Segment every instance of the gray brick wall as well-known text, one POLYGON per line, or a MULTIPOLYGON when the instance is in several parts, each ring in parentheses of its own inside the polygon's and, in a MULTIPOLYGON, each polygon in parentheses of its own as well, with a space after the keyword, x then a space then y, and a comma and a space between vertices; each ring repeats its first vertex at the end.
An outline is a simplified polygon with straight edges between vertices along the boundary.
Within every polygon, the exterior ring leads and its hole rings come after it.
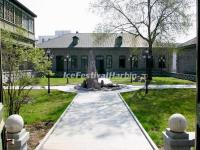
POLYGON ((196 47, 194 46, 190 47, 186 47, 181 49, 177 54, 177 73, 190 74, 196 74, 196 62, 197 58, 196 51, 196 47))
MULTIPOLYGON (((95 57, 99 55, 103 56, 104 58, 104 67, 107 72, 129 72, 130 70, 130 61, 128 60, 130 56, 131 53, 135 55, 138 55, 138 68, 133 68, 134 71, 138 71, 145 70, 145 60, 142 56, 142 51, 143 53, 144 48, 140 48, 139 51, 133 51, 132 48, 92 48, 94 51, 94 53, 95 57), (123 55, 126 57, 126 67, 124 68, 119 68, 119 56, 120 56, 123 55), (108 69, 106 67, 106 57, 107 55, 111 55, 112 57, 112 68, 108 69)), ((55 71, 56 71, 56 56, 64 56, 68 55, 72 56, 77 56, 78 60, 78 68, 76 69, 71 69, 71 63, 69 63, 69 70, 70 72, 74 72, 79 71, 84 72, 84 71, 81 67, 81 56, 86 55, 88 56, 91 49, 91 48, 70 48, 66 49, 52 49, 52 51, 54 55, 53 61, 53 65, 52 70, 55 71)), ((166 58, 166 68, 163 69, 163 71, 171 72, 172 58, 172 52, 165 49, 158 48, 160 49, 154 49, 153 51, 154 65, 153 69, 154 71, 158 71, 160 70, 158 66, 158 59, 160 55, 164 55, 166 58)), ((67 70, 67 66, 65 62, 64 67, 64 71, 66 71, 67 70)))

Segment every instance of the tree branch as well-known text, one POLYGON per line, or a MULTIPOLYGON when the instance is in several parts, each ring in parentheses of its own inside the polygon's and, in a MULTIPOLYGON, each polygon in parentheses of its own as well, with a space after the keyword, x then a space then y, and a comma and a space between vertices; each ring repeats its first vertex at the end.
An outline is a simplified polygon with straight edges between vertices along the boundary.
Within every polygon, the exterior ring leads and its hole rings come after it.
POLYGON ((171 15, 179 8, 180 4, 179 2, 179 5, 175 8, 169 13, 168 13, 166 16, 165 11, 169 8, 171 7, 167 6, 163 9, 159 18, 154 29, 151 34, 152 36, 153 34, 152 41, 154 42, 156 38, 160 33, 157 33, 158 28, 164 20, 166 20, 169 16, 170 18, 170 14, 171 15))
MULTIPOLYGON (((122 10, 118 4, 118 7, 120 8, 118 8, 113 4, 112 8, 116 10, 126 18, 129 23, 134 27, 132 28, 136 28, 135 29, 138 34, 135 34, 141 36, 142 38, 148 42, 149 40, 149 39, 143 36, 140 32, 138 28, 130 19, 122 10)), ((131 33, 133 34, 132 31, 131 33)))

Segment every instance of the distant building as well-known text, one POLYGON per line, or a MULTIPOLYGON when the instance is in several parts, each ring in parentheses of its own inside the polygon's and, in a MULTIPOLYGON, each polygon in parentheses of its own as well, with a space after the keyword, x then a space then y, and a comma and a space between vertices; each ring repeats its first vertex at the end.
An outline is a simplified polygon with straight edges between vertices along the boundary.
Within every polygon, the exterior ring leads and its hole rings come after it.
POLYGON ((197 53, 196 46, 197 42, 197 38, 196 37, 186 42, 179 45, 179 49, 177 53, 177 73, 192 74, 196 75, 196 70, 197 56, 198 58, 197 53))
POLYGON ((69 30, 59 30, 55 31, 55 37, 59 37, 69 33, 71 33, 71 31, 69 30))
POLYGON ((46 42, 47 41, 51 39, 55 38, 55 36, 49 36, 51 35, 47 36, 49 35, 45 36, 38 36, 37 44, 46 42))
MULTIPOLYGON (((68 68, 70 73, 78 72, 85 73, 87 70, 89 51, 93 49, 94 56, 96 60, 96 66, 98 73, 115 72, 130 72, 131 64, 129 59, 132 54, 134 57, 134 61, 132 64, 133 72, 145 72, 146 64, 144 57, 144 53, 148 48, 148 43, 138 36, 137 38, 132 35, 126 33, 120 34, 91 33, 70 33, 62 36, 37 45, 37 46, 46 50, 51 49, 54 55, 53 62, 53 66, 52 71, 59 73, 66 72, 67 68, 67 65, 65 61, 66 56, 70 56, 71 60, 69 63, 68 68)), ((153 46, 153 72, 159 73, 162 71, 172 73, 183 73, 196 74, 196 43, 194 39, 182 44, 172 47, 168 46, 164 47, 153 46)))
MULTIPOLYGON (((142 37, 137 37, 137 38, 132 35, 126 33, 118 34, 93 33, 70 33, 64 35, 60 37, 55 38, 43 43, 38 44, 37 46, 46 50, 51 49, 54 55, 53 62, 53 66, 52 70, 55 72, 65 72, 67 69, 67 65, 64 61, 67 55, 70 56, 71 60, 69 64, 69 68, 68 68, 70 72, 80 72, 85 73, 87 70, 89 51, 93 49, 94 56, 96 60, 96 66, 98 73, 115 72, 122 73, 126 72, 130 72, 131 64, 129 59, 131 54, 134 56, 134 62, 132 63, 133 71, 136 72, 145 72, 146 62, 144 58, 144 53, 148 47, 148 43, 141 38, 142 37)), ((169 47, 158 47, 154 46, 153 51, 153 71, 157 72, 164 71, 168 72, 172 72, 172 51, 168 51, 169 47), (161 65, 160 60, 162 57, 164 61, 163 61, 161 65)))
POLYGON ((49 35, 39 36, 37 41, 38 45, 39 43, 43 43, 52 39, 55 38, 62 36, 71 32, 70 30, 57 30, 59 31, 55 31, 55 35, 49 35))
POLYGON ((16 0, 0 0, 0 27, 2 34, 4 30, 8 30, 8 31, 12 32, 13 35, 17 35, 18 37, 17 29, 21 29, 25 32, 24 33, 21 39, 20 37, 22 43, 24 43, 24 45, 33 46, 35 45, 35 30, 34 19, 36 16, 34 13, 25 6, 18 1, 16 0))

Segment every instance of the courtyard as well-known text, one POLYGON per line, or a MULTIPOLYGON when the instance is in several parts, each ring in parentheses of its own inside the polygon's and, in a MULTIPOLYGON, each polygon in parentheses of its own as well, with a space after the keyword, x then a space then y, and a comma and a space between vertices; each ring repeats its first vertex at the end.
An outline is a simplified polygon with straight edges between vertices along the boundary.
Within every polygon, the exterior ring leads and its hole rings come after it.
MULTIPOLYGON (((102 94, 104 95, 113 93, 114 95, 109 98, 105 98, 101 97, 96 103, 94 98, 80 98, 80 105, 74 106, 77 110, 73 110, 73 107, 69 109, 68 106, 72 101, 78 101, 74 99, 75 95, 83 93, 76 90, 72 87, 83 82, 84 78, 79 78, 77 79, 73 78, 69 79, 69 83, 66 85, 66 78, 51 78, 51 93, 47 96, 47 78, 41 78, 38 83, 32 91, 30 95, 31 99, 30 103, 22 107, 20 115, 22 115, 24 119, 26 127, 30 132, 31 135, 30 140, 28 145, 30 149, 35 149, 48 132, 53 133, 51 128, 54 127, 53 132, 57 128, 52 126, 60 120, 61 114, 68 112, 65 108, 76 112, 78 113, 66 122, 65 129, 58 127, 56 127, 64 133, 67 139, 67 134, 71 135, 68 131, 73 130, 73 136, 83 136, 85 133, 90 134, 88 128, 93 131, 97 125, 108 124, 105 128, 106 131, 98 129, 94 134, 102 134, 111 130, 113 132, 107 138, 120 131, 120 126, 126 122, 121 120, 119 124, 113 123, 118 121, 112 121, 110 120, 123 118, 125 117, 120 113, 127 110, 121 106, 120 107, 124 111, 118 109, 119 105, 115 102, 116 107, 113 107, 112 101, 110 101, 117 91, 109 92, 103 92, 102 94), (100 118, 102 113, 104 120, 96 119, 97 124, 93 125, 91 118, 99 116, 100 118), (82 128, 86 131, 84 134, 81 132, 82 128), (106 123, 106 117, 110 117, 106 123), (74 122, 72 127, 70 121, 74 122), (82 105, 82 100, 86 105, 82 105), (89 115, 93 113, 93 117, 89 115), (108 128, 114 128, 112 130, 108 128), (80 121, 82 125, 80 126, 80 121), (83 113, 83 115, 79 117, 83 113)), ((122 96, 132 111, 158 148, 163 148, 162 130, 163 132, 167 126, 168 119, 170 115, 177 112, 182 114, 187 118, 188 124, 187 131, 194 131, 195 127, 195 101, 194 101, 196 93, 195 86, 195 82, 168 77, 154 77, 152 81, 156 81, 149 86, 149 93, 145 96, 144 87, 144 83, 136 82, 131 83, 129 78, 125 78, 113 77, 111 80, 116 83, 130 85, 131 88, 123 90, 122 96), (161 89, 155 86, 163 86, 161 89), (164 87, 164 85, 171 85, 171 87, 168 86, 164 87)), ((92 92, 83 91, 84 96, 91 95, 92 92)), ((98 96, 101 92, 93 92, 94 96, 98 96)), ((119 149, 125 144, 121 141, 121 146, 118 145, 119 149)), ((70 138, 72 145, 71 144, 73 150, 73 139, 70 138)), ((129 136, 127 134, 124 138, 128 140, 129 136)), ((86 143, 90 141, 84 141, 83 143, 90 146, 86 143)), ((126 129, 122 132, 126 133, 126 129)), ((105 142, 110 142, 106 140, 105 142)))
POLYGON ((21 0, 0 0, 0 134, 0 150, 135 150, 139 150, 200 149, 200 144, 198 135, 200 124, 198 90, 197 86, 198 82, 197 72, 198 58, 198 38, 196 34, 196 8, 193 0, 179 0, 175 1, 157 0, 94 0, 68 1, 62 0, 58 1, 38 0, 31 1, 21 0))

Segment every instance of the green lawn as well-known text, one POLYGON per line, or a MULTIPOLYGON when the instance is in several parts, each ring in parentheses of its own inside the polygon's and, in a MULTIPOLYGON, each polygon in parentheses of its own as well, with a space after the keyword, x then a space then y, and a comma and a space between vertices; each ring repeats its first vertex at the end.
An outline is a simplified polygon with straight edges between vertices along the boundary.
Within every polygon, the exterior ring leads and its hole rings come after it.
MULTIPOLYGON (((171 77, 153 77, 151 84, 159 84, 157 85, 166 84, 194 84, 196 83, 191 81, 179 79, 171 77)), ((128 84, 139 85, 143 85, 144 83, 139 82, 135 82, 131 83, 130 80, 130 78, 122 78, 118 77, 115 77, 111 78, 111 80, 113 83, 122 84, 128 84)), ((52 86, 61 85, 66 85, 67 83, 67 79, 65 78, 52 78, 50 79, 50 83, 52 86)), ((69 78, 69 84, 81 84, 85 78, 69 78)), ((45 86, 48 84, 48 78, 38 78, 38 85, 45 86)))
MULTIPOLYGON (((50 78, 50 83, 52 86, 61 85, 66 85, 67 83, 67 78, 50 78)), ((77 84, 82 83, 85 78, 68 78, 69 84, 77 84)), ((45 86, 49 85, 48 84, 48 78, 38 78, 39 82, 38 85, 45 86)))
POLYGON ((187 131, 195 131, 195 99, 196 93, 195 89, 164 89, 160 90, 149 90, 149 92, 146 96, 144 93, 144 90, 134 91, 136 92, 123 93, 122 95, 125 100, 131 109, 143 126, 155 143, 160 147, 164 146, 163 145, 162 131, 164 131, 168 126, 168 119, 172 114, 176 113, 180 113, 184 115, 188 121, 188 126, 187 131))
POLYGON ((179 79, 172 77, 153 77, 152 84, 160 84, 158 85, 165 84, 194 84, 196 83, 188 80, 179 79))
POLYGON ((50 121, 55 122, 60 116, 71 102, 75 95, 74 93, 68 93, 60 91, 54 90, 51 91, 50 95, 48 95, 46 90, 32 90, 30 94, 30 96, 32 99, 30 103, 25 105, 21 108, 20 114, 23 118, 25 122, 25 124, 31 124, 44 121, 46 122, 50 121))
MULTIPOLYGON (((164 84, 173 84, 171 85, 178 84, 194 84, 196 83, 188 80, 185 80, 179 79, 172 77, 153 77, 153 81, 152 79, 151 84, 155 84, 159 85, 164 84)), ((111 79, 113 83, 123 84, 127 84, 140 85, 144 84, 145 83, 137 82, 132 82, 131 84, 130 79, 131 78, 122 78, 118 77, 115 77, 111 78, 111 79)))

